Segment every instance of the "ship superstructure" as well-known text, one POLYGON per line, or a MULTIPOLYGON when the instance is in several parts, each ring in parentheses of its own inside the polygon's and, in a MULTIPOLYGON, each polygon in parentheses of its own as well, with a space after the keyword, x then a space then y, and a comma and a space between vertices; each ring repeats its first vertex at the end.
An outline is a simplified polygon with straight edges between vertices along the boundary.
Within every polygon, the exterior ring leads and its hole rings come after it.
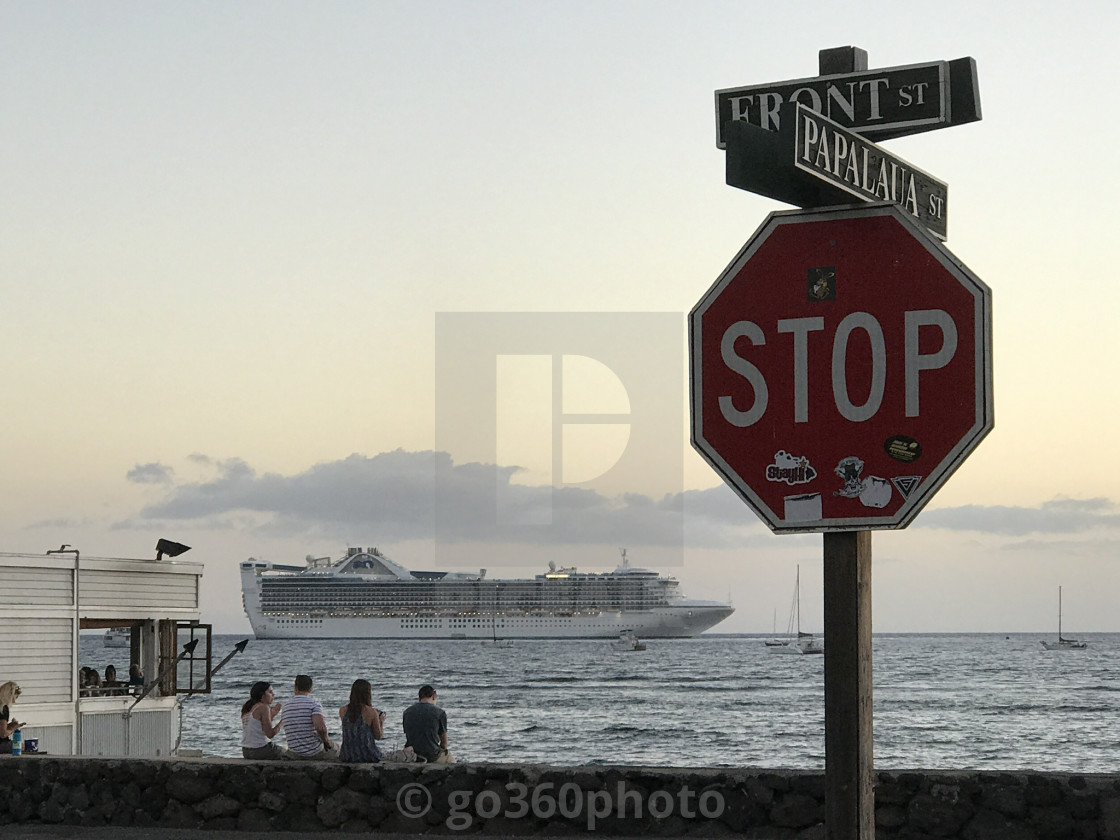
POLYGON ((626 630, 642 637, 694 637, 732 614, 733 606, 719 602, 686 599, 679 591, 679 581, 648 570, 631 567, 623 551, 623 561, 613 572, 595 573, 549 565, 549 571, 526 579, 487 579, 485 568, 476 573, 408 570, 375 548, 351 547, 340 561, 308 556, 305 567, 277 565, 251 558, 240 566, 245 611, 258 638, 427 638, 431 639, 552 638, 616 638, 626 630))

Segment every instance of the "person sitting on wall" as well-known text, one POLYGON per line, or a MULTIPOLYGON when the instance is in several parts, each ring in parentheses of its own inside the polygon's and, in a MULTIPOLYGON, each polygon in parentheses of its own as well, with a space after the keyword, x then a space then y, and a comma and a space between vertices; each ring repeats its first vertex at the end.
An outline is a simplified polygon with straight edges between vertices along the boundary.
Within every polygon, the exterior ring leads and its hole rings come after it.
POLYGON ((251 687, 249 700, 241 707, 243 733, 241 742, 243 757, 250 759, 279 759, 286 758, 287 750, 270 740, 281 730, 282 722, 274 725, 273 721, 281 714, 282 706, 280 702, 273 703, 274 693, 270 683, 260 680, 251 687))
POLYGON ((455 763, 455 759, 448 748, 449 744, 446 713, 437 706, 437 691, 430 685, 423 685, 418 692, 418 701, 405 710, 403 717, 403 726, 406 737, 406 748, 412 748, 415 753, 431 763, 455 763))
POLYGON ((342 724, 342 741, 339 758, 344 762, 380 762, 383 758, 383 753, 376 742, 383 737, 383 726, 386 713, 372 706, 372 686, 367 680, 357 679, 351 684, 350 701, 338 710, 342 724))
POLYGON ((296 758, 327 760, 338 758, 338 750, 330 739, 325 721, 321 703, 311 695, 313 681, 310 676, 302 674, 295 677, 293 697, 283 703, 282 724, 284 729, 290 756, 296 758))
POLYGON ((12 715, 10 709, 21 694, 21 690, 18 684, 13 681, 9 681, 0 686, 0 754, 10 754, 12 750, 12 734, 22 728, 23 724, 15 719, 12 715))

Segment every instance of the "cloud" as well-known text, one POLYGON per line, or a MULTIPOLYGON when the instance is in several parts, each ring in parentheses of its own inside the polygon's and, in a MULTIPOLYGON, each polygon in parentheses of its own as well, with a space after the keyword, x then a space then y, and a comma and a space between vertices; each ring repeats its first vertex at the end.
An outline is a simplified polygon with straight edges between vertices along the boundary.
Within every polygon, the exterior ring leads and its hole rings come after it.
POLYGON ((140 484, 171 484, 173 480, 173 469, 168 466, 154 462, 144 464, 138 464, 128 471, 126 477, 128 481, 140 484))
POLYGON ((87 527, 91 524, 90 520, 59 517, 40 520, 31 523, 26 526, 29 530, 39 529, 44 530, 64 530, 87 527))
POLYGON ((956 531, 973 531, 1008 536, 1020 536, 1030 534, 1069 534, 1101 529, 1120 529, 1120 514, 1115 503, 1105 498, 1075 499, 1061 497, 1035 507, 971 505, 923 511, 912 526, 956 531))
MULTIPOLYGON (((209 468, 211 479, 171 486, 164 499, 143 509, 117 528, 145 528, 191 522, 203 527, 254 531, 273 536, 323 536, 392 541, 435 538, 450 542, 515 542, 546 545, 607 544, 642 546, 684 545, 700 548, 746 546, 770 539, 770 532, 726 485, 671 494, 659 499, 640 494, 607 497, 587 487, 526 486, 514 482, 518 467, 479 463, 455 464, 447 452, 397 450, 370 456, 355 454, 341 460, 322 463, 296 475, 259 474, 241 458, 219 460, 196 454, 190 459, 209 468)), ((1111 500, 1058 498, 1034 507, 972 505, 923 511, 911 527, 984 533, 1002 536, 1069 534, 1120 527, 1120 514, 1111 500)), ((173 482, 172 469, 155 464, 134 467, 128 479, 146 484, 173 482)))
POLYGON ((518 485, 512 481, 519 468, 477 463, 455 464, 446 452, 396 450, 371 457, 355 454, 339 461, 322 463, 296 475, 258 474, 240 458, 217 462, 195 454, 194 461, 220 467, 217 478, 175 486, 162 501, 149 505, 118 527, 149 528, 155 523, 194 521, 207 527, 227 527, 232 518, 256 521, 255 529, 272 535, 327 534, 368 537, 389 541, 438 537, 450 541, 517 541, 558 544, 683 545, 683 496, 676 494, 657 500, 637 493, 611 498, 586 488, 518 485))

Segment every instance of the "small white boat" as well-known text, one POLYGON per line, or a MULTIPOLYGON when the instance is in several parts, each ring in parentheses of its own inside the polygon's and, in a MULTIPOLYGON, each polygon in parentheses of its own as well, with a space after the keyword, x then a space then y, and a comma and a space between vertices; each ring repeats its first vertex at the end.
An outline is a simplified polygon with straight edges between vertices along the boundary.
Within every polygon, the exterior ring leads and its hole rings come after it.
POLYGON ((824 653, 823 643, 810 633, 799 633, 797 637, 778 645, 768 645, 768 652, 782 654, 813 655, 824 653))
POLYGON ((646 645, 640 642, 637 636, 633 632, 627 631, 623 631, 620 635, 616 643, 618 649, 624 651, 642 651, 646 650, 646 645))
POLYGON ((1041 643, 1046 651, 1068 651, 1083 650, 1087 649, 1087 642, 1076 639, 1063 637, 1062 632, 1062 587, 1059 585, 1058 619, 1058 637, 1056 641, 1048 641, 1042 640, 1041 643))
POLYGON ((773 625, 771 638, 765 640, 764 643, 766 647, 781 647, 787 645, 789 640, 778 636, 776 628, 776 609, 773 616, 773 625))
POLYGON ((800 602, 799 569, 798 565, 795 581, 794 595, 786 639, 770 639, 765 642, 768 652, 779 654, 815 655, 824 653, 823 641, 816 639, 812 633, 800 631, 800 602))
POLYGON ((104 647, 121 648, 129 648, 131 644, 131 627, 115 627, 110 629, 104 634, 103 641, 104 647))

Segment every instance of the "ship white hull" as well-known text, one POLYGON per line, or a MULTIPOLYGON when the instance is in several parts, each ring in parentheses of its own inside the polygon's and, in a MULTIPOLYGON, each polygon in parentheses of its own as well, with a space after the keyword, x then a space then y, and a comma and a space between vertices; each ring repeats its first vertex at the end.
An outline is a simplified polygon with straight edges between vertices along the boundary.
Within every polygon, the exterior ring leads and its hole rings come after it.
POLYGON ((643 638, 693 638, 733 614, 731 604, 684 598, 676 592, 677 581, 624 564, 611 573, 577 573, 573 567, 526 579, 485 579, 483 573, 411 572, 375 550, 349 549, 346 558, 328 565, 309 556, 307 570, 250 560, 241 564, 243 605, 257 639, 367 638, 372 639, 618 639, 623 632, 643 638))
POLYGON ((616 640, 623 631, 631 631, 641 638, 684 638, 696 636, 729 616, 734 609, 725 605, 696 604, 638 612, 604 611, 596 615, 552 616, 500 616, 493 620, 487 616, 336 617, 321 615, 292 616, 248 615, 257 639, 361 638, 382 639, 575 639, 602 638, 616 640))

